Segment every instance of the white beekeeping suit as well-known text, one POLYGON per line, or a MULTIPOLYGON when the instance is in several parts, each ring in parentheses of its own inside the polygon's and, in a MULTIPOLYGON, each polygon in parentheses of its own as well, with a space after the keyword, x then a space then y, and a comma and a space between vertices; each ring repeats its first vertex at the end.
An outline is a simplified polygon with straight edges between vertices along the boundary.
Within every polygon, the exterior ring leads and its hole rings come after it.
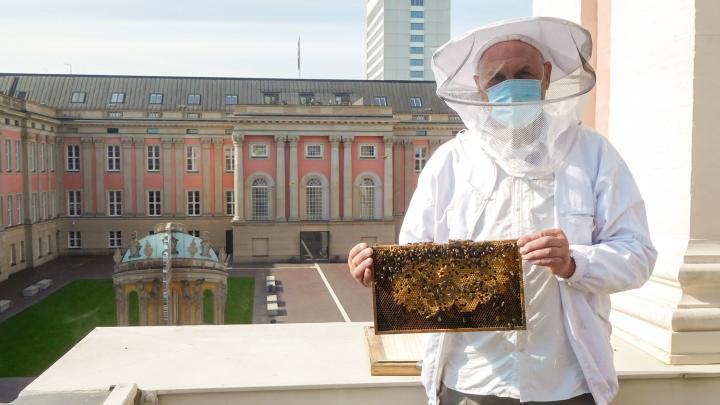
POLYGON ((528 331, 430 334, 421 373, 430 404, 438 404, 438 392, 443 385, 466 393, 516 398, 525 401, 555 401, 590 392, 597 404, 608 404, 618 391, 610 341, 610 293, 640 287, 649 277, 657 255, 649 238, 644 204, 626 164, 602 135, 581 125, 578 118, 584 94, 593 88, 596 76, 587 63, 592 47, 590 34, 580 26, 562 19, 536 17, 512 20, 479 28, 444 45, 433 54, 432 66, 438 85, 437 94, 462 117, 467 129, 435 151, 421 174, 400 233, 400 243, 431 241, 442 243, 452 239, 486 240, 515 238, 547 228, 559 228, 565 233, 576 269, 568 279, 556 276, 543 267, 524 263, 528 331), (511 53, 503 56, 499 44, 511 41, 534 48, 544 62, 544 71, 536 74, 537 80, 524 79, 521 64, 512 68, 514 77, 505 77, 510 66, 518 62, 511 53))

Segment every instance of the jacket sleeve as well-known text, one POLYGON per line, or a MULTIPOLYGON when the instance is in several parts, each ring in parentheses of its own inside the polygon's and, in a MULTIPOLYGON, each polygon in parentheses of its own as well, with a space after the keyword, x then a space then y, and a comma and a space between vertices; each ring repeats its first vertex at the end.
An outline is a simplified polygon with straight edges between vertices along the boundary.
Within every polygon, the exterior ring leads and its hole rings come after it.
POLYGON ((616 150, 607 141, 603 146, 594 189, 596 202, 594 220, 596 226, 592 236, 592 245, 570 245, 576 265, 575 273, 569 279, 563 279, 571 287, 587 292, 608 294, 640 287, 648 280, 654 266, 657 254, 650 239, 644 203, 629 169, 616 150))
POLYGON ((432 157, 424 170, 420 174, 416 188, 413 194, 408 208, 405 214, 399 235, 398 242, 400 245, 417 242, 433 242, 435 239, 435 234, 436 220, 435 216, 436 198, 436 180, 434 174, 434 167, 432 157))

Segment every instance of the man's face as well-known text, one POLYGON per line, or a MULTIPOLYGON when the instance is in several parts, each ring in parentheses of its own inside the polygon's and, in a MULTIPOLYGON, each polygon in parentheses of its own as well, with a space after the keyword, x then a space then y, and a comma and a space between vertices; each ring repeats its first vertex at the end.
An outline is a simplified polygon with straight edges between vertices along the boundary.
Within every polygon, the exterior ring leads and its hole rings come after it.
POLYGON ((542 55, 537 49, 530 45, 520 41, 514 40, 496 43, 486 50, 478 62, 478 69, 474 79, 481 97, 483 101, 488 101, 486 90, 491 87, 503 81, 511 79, 527 79, 542 80, 541 87, 541 97, 545 99, 545 93, 548 87, 552 66, 550 62, 544 62, 542 55))

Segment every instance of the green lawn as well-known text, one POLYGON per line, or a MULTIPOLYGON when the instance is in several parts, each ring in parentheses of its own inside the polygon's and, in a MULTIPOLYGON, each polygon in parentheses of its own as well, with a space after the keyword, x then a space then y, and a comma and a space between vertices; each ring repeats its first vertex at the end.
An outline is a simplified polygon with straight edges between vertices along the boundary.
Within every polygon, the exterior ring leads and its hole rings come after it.
MULTIPOLYGON (((50 295, 38 303, 0 324, 0 377, 38 376, 92 330, 99 326, 116 326, 114 295, 112 279, 100 280, 77 280, 50 295)), ((254 289, 254 278, 228 278, 228 294, 225 312, 225 324, 252 323, 252 316, 254 289)))

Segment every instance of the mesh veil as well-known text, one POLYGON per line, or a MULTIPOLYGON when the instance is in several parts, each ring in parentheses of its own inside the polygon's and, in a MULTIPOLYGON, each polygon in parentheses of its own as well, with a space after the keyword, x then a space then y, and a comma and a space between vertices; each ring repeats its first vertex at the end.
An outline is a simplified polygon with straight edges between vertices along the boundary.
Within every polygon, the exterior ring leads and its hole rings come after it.
POLYGON ((541 176, 549 174, 559 166, 576 138, 585 95, 595 85, 595 73, 587 62, 591 55, 592 41, 589 33, 579 25, 561 19, 545 17, 531 17, 505 21, 479 28, 445 44, 433 54, 432 65, 437 83, 437 93, 461 118, 468 129, 459 139, 475 142, 508 173, 515 176, 541 176), (505 41, 520 41, 535 48, 546 62, 552 65, 543 99, 537 101, 494 103, 489 101, 483 83, 484 77, 502 71, 513 62, 510 54, 506 67, 501 54, 496 58, 490 72, 483 70, 483 54, 492 46, 505 41))

